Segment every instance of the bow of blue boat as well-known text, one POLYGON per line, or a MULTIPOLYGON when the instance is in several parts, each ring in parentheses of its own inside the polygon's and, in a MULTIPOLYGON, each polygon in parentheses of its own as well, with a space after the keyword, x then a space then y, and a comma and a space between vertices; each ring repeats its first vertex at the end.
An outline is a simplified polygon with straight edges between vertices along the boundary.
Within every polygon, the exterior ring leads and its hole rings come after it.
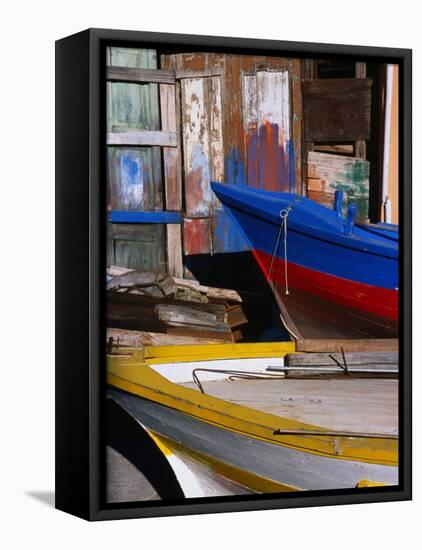
MULTIPOLYGON (((218 198, 229 211, 236 222, 240 226, 237 214, 242 212, 278 225, 281 223, 281 216, 288 214, 289 225, 292 229, 338 244, 367 252, 392 258, 398 258, 398 227, 386 224, 355 224, 353 219, 344 218, 334 209, 330 209, 305 197, 290 193, 278 193, 252 189, 242 186, 211 182, 212 189, 218 198)), ((248 237, 245 227, 241 227, 242 232, 248 237)))

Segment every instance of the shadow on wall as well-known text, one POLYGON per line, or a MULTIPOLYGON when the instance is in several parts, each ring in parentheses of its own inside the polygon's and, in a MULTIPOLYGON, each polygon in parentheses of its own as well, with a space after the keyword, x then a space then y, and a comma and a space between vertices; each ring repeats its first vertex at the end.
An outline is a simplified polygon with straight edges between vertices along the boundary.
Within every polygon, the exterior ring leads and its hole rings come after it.
POLYGON ((233 289, 239 293, 243 301, 243 309, 249 323, 241 327, 243 337, 243 341, 271 341, 290 340, 281 322, 278 307, 266 280, 263 274, 250 251, 241 252, 225 253, 211 255, 205 254, 186 256, 184 262, 186 266, 200 283, 209 286, 233 289))

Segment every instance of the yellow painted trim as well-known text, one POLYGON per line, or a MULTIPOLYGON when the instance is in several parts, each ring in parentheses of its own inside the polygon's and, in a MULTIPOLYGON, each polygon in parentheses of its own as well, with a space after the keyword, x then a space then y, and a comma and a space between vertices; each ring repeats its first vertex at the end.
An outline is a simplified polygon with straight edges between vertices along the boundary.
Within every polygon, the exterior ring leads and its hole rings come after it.
POLYGON ((263 412, 207 395, 171 382, 143 363, 136 363, 134 356, 126 357, 108 356, 107 361, 107 383, 114 387, 174 409, 200 420, 252 438, 263 440, 271 443, 321 455, 346 460, 360 460, 365 462, 397 466, 398 462, 398 440, 302 435, 274 435, 274 430, 296 430, 323 431, 327 429, 263 412))
POLYGON ((211 468, 220 475, 236 483, 253 491, 261 493, 286 492, 291 492, 302 491, 302 489, 285 484, 280 483, 273 480, 242 469, 209 456, 196 450, 186 447, 164 436, 148 431, 148 432, 160 448, 162 447, 174 454, 187 455, 206 465, 211 468))
POLYGON ((168 457, 174 454, 174 453, 169 444, 164 443, 165 438, 149 430, 147 430, 148 433, 162 453, 167 457, 168 457))
POLYGON ((383 483, 373 482, 369 480, 361 480, 357 483, 356 488, 374 487, 381 486, 385 486, 385 484, 383 483))
POLYGON ((144 361, 149 364, 157 364, 165 362, 180 362, 219 359, 253 358, 268 357, 274 356, 279 357, 283 357, 288 353, 295 353, 296 344, 293 342, 273 342, 269 343, 260 343, 218 344, 220 345, 210 344, 176 345, 172 346, 145 346, 143 352, 144 361))

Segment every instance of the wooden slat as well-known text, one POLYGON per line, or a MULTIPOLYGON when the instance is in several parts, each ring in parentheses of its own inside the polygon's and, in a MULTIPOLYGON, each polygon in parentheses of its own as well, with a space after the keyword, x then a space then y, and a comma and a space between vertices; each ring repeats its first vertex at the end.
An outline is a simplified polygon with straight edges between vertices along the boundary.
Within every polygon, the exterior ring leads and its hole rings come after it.
MULTIPOLYGON (((355 143, 355 148, 354 155, 359 158, 366 159, 366 140, 356 140, 355 143)), ((361 79, 366 78, 366 62, 355 62, 355 77, 361 79)))
POLYGON ((208 298, 213 299, 223 300, 224 301, 241 303, 242 299, 238 292, 234 290, 230 289, 219 288, 202 285, 196 281, 188 280, 180 278, 175 278, 174 281, 178 286, 185 286, 193 289, 205 294, 208 298))
MULTIPOLYGON (((176 87, 171 85, 161 84, 160 89, 161 118, 162 130, 175 133, 177 137, 177 147, 163 147, 164 181, 165 179, 165 200, 167 209, 180 211, 182 207, 181 164, 181 145, 179 136, 180 134, 178 126, 178 101, 176 101, 176 87)), ((182 236, 181 228, 176 225, 168 225, 166 234, 167 242, 167 264, 168 272, 173 276, 179 277, 183 276, 182 236)))
POLYGON ((262 188, 272 191, 294 191, 295 181, 293 153, 291 146, 289 81, 289 71, 257 71, 255 75, 243 75, 243 103, 246 149, 248 183, 249 187, 262 188))
POLYGON ((330 144, 331 145, 314 144, 314 151, 328 153, 335 153, 347 155, 354 155, 354 146, 349 144, 338 144, 334 145, 330 144))
MULTIPOLYGON (((177 147, 163 147, 163 155, 165 182, 165 188, 166 208, 169 210, 181 210, 182 205, 180 168, 179 164, 180 156, 180 144, 177 138, 177 147)), ((161 122, 162 130, 166 132, 175 133, 178 139, 178 130, 176 110, 176 105, 175 86, 163 84, 160 88, 161 122)))
POLYGON ((371 98, 372 79, 356 79, 322 79, 303 82, 303 98, 306 141, 311 142, 343 142, 369 139, 370 133, 371 98))
MULTIPOLYGON (((345 353, 345 358, 348 365, 354 365, 367 366, 371 368, 380 368, 387 365, 398 366, 398 353, 389 351, 385 352, 372 352, 364 351, 362 352, 353 352, 345 353)), ((343 353, 334 353, 330 354, 326 353, 295 353, 293 354, 288 354, 286 358, 286 365, 291 366, 334 366, 338 363, 344 365, 343 353)))
POLYGON ((293 151, 290 153, 294 155, 294 192, 301 195, 305 193, 305 178, 302 178, 302 127, 303 123, 302 104, 301 62, 301 59, 292 59, 290 71, 291 89, 291 98, 290 102, 292 113, 291 112, 292 126, 292 134, 291 138, 293 145, 293 151))
POLYGON ((146 145, 150 146, 177 147, 177 137, 176 132, 171 132, 147 130, 140 130, 135 132, 111 132, 107 134, 107 145, 137 145, 142 146, 146 145))
POLYGON ((210 344, 214 345, 218 343, 221 345, 221 340, 208 338, 206 339, 189 336, 181 336, 158 333, 142 331, 120 329, 114 328, 107 328, 107 342, 111 338, 113 338, 113 345, 128 347, 139 347, 149 345, 154 346, 171 345, 171 346, 187 344, 210 344))
POLYGON ((182 234, 181 225, 175 224, 168 224, 166 228, 167 248, 167 267, 168 273, 175 277, 183 277, 183 267, 182 244, 182 234))
POLYGON ((153 212, 120 211, 112 210, 109 215, 109 221, 113 223, 131 223, 166 224, 181 224, 181 214, 176 212, 157 211, 153 212))
POLYGON ((201 254, 207 254, 211 253, 211 222, 210 218, 196 219, 185 218, 184 223, 184 252, 186 255, 201 254))
POLYGON ((177 305, 160 304, 155 307, 155 313, 157 318, 165 322, 168 326, 193 325, 207 327, 216 327, 219 323, 216 315, 207 311, 194 310, 188 307, 177 305))
POLYGON ((185 79, 181 82, 182 100, 182 122, 184 154, 185 189, 186 214, 190 217, 202 217, 211 216, 213 197, 210 185, 210 150, 209 146, 210 140, 210 131, 207 106, 208 98, 206 94, 205 79, 201 78, 193 79, 185 79))
POLYGON ((310 151, 308 155, 308 194, 309 198, 316 199, 323 204, 330 203, 331 206, 336 189, 341 189, 345 191, 350 199, 352 199, 357 203, 358 211, 358 217, 361 219, 366 219, 368 215, 369 185, 369 162, 358 158, 310 151), (321 193, 321 200, 314 196, 309 195, 310 192, 316 192, 321 193))
POLYGON ((221 80, 219 76, 213 76, 206 79, 207 91, 207 103, 209 127, 209 153, 211 177, 213 181, 224 182, 224 160, 223 141, 222 128, 223 124, 222 117, 222 105, 221 80))
POLYGON ((168 71, 156 69, 141 69, 130 67, 108 66, 106 70, 106 79, 110 81, 130 82, 149 83, 156 83, 175 84, 175 75, 174 71, 168 71))
POLYGON ((398 351, 398 339, 365 339, 361 340, 357 339, 352 340, 332 339, 334 340, 322 339, 306 339, 297 341, 297 351, 306 352, 341 352, 342 347, 345 352, 371 351, 375 352, 394 351, 398 351))
POLYGON ((217 70, 209 69, 206 70, 176 70, 175 74, 176 79, 197 78, 214 77, 220 77, 223 71, 216 69, 217 70))

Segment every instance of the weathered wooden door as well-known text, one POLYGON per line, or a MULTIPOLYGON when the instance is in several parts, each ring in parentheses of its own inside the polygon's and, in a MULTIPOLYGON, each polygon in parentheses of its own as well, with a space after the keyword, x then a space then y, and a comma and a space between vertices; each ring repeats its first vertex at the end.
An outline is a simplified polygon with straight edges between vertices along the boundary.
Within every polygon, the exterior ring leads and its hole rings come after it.
POLYGON ((178 186, 178 172, 179 152, 176 126, 175 79, 169 72, 158 70, 156 51, 149 49, 119 48, 112 47, 107 52, 107 160, 109 225, 108 230, 108 264, 146 270, 161 271, 168 270, 175 275, 181 275, 181 250, 172 242, 174 233, 180 232, 180 205, 168 199, 168 186, 178 186))
POLYGON ((245 136, 245 154, 247 170, 246 178, 249 187, 274 191, 281 191, 290 192, 294 190, 294 160, 292 139, 291 135, 290 110, 289 74, 288 70, 280 71, 273 71, 263 70, 243 75, 243 109, 245 136))

